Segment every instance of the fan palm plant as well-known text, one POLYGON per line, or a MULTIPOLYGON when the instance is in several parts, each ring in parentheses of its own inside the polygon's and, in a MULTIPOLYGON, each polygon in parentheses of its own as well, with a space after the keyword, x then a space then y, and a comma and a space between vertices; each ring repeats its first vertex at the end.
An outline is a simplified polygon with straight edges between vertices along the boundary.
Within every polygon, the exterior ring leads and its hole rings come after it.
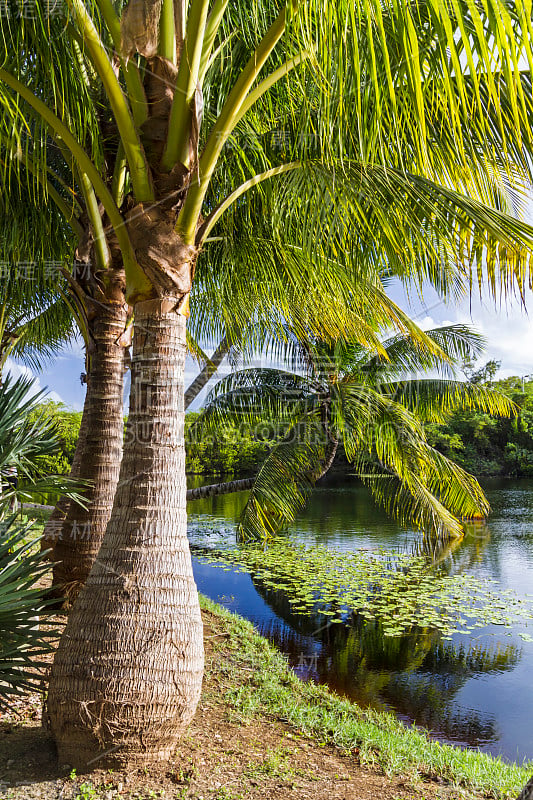
MULTIPOLYGON (((131 306, 134 317, 132 384, 126 443, 114 505, 97 561, 73 610, 53 668, 47 708, 62 760, 78 765, 110 751, 116 760, 162 758, 170 753, 199 700, 202 670, 201 621, 185 534, 185 492, 182 407, 187 305, 194 277, 201 287, 216 283, 221 310, 242 300, 241 316, 249 317, 248 293, 283 320, 319 336, 348 336, 372 342, 373 323, 392 309, 384 301, 376 265, 386 262, 407 276, 415 272, 449 287, 487 266, 494 283, 527 280, 529 229, 502 213, 510 208, 508 186, 501 177, 510 167, 528 170, 531 52, 527 14, 521 3, 388 4, 351 2, 229 3, 225 0, 172 0, 131 2, 124 10, 108 0, 68 0, 68 20, 38 1, 33 19, 1 19, 1 137, 7 153, 6 170, 20 180, 30 173, 78 236, 78 259, 92 266, 89 285, 77 290, 83 318, 99 326, 101 308, 111 317, 106 336, 115 347, 131 306), (249 236, 235 247, 233 219, 249 191, 260 200, 272 190, 277 192, 276 238, 264 239, 257 219, 250 217, 249 236), (354 294, 354 279, 363 298, 363 282, 372 316, 366 327, 347 300, 354 294), (218 269, 195 273, 202 249, 218 269)), ((110 353, 106 367, 118 379, 117 358, 110 353)))
POLYGON ((32 523, 20 524, 9 510, 13 500, 33 500, 37 496, 51 492, 61 492, 81 503, 80 484, 65 476, 42 474, 39 464, 40 457, 54 453, 58 445, 59 437, 51 421, 36 414, 44 393, 33 393, 33 381, 25 377, 14 380, 8 375, 0 387, 0 678, 0 705, 7 703, 10 696, 42 688, 43 668, 42 656, 52 652, 58 636, 58 628, 42 628, 41 624, 49 614, 48 587, 40 581, 49 570, 49 563, 42 553, 35 552, 35 534, 32 523))
POLYGON ((43 474, 39 462, 40 457, 55 453, 58 445, 58 434, 53 421, 38 414, 39 404, 46 392, 34 392, 34 380, 24 376, 14 380, 8 374, 0 387, 0 474, 2 487, 0 494, 0 514, 5 514, 14 501, 18 502, 31 501, 51 493, 63 493, 83 505, 85 501, 79 490, 84 484, 64 475, 55 475, 43 474))
POLYGON ((42 657, 52 653, 59 635, 58 627, 50 624, 50 602, 46 597, 48 590, 47 585, 38 585, 39 581, 50 571, 50 564, 42 554, 35 552, 35 535, 32 522, 24 525, 16 522, 15 516, 2 518, 0 522, 1 531, 0 544, 0 707, 8 705, 12 696, 43 689, 43 671, 48 665, 42 657), (47 626, 43 631, 42 622, 47 626))
POLYGON ((439 539, 462 536, 461 519, 485 516, 489 505, 477 480, 426 443, 423 422, 443 422, 453 410, 475 408, 491 414, 510 415, 514 407, 508 398, 486 385, 460 381, 452 375, 455 362, 479 355, 482 339, 464 326, 454 325, 425 332, 439 346, 440 354, 422 353, 412 339, 401 334, 383 342, 383 353, 371 354, 364 347, 341 340, 332 346, 321 342, 311 344, 295 342, 295 362, 304 372, 259 368, 240 370, 220 380, 210 393, 205 411, 193 427, 206 430, 239 420, 249 425, 266 419, 285 426, 285 437, 270 452, 254 480, 206 487, 202 497, 251 487, 251 492, 240 523, 240 533, 243 538, 263 538, 275 535, 293 519, 314 485, 331 468, 340 442, 349 461, 353 463, 354 475, 368 485, 375 499, 404 524, 412 525, 439 539), (437 377, 420 377, 422 373, 433 370, 437 377))

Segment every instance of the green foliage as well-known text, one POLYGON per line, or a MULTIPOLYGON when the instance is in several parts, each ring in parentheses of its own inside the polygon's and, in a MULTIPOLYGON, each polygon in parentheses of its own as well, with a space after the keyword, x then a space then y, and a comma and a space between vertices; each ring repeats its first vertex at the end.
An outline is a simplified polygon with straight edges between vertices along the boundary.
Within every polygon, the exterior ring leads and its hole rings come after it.
POLYGON ((44 392, 33 394, 33 380, 23 376, 14 381, 8 376, 0 386, 0 478, 2 482, 0 493, 0 513, 16 501, 29 501, 41 498, 51 493, 64 494, 84 504, 79 492, 81 484, 62 474, 47 472, 47 458, 53 461, 57 457, 59 441, 54 415, 40 409, 39 404, 43 399, 44 392))
POLYGON ((364 620, 379 620, 384 636, 399 636, 419 628, 436 630, 446 638, 456 633, 468 633, 472 630, 492 623, 508 627, 518 620, 533 620, 533 607, 515 597, 512 592, 500 592, 486 579, 481 580, 469 575, 448 575, 437 569, 430 569, 427 558, 385 551, 339 551, 320 545, 310 547, 290 541, 276 540, 266 547, 253 545, 222 551, 209 551, 200 557, 223 568, 234 567, 253 574, 254 580, 269 589, 280 590, 290 600, 292 612, 320 615, 325 622, 342 622, 346 614, 353 613, 364 620))
MULTIPOLYGON (((54 436, 54 445, 51 450, 35 456, 33 460, 34 469, 42 476, 65 476, 69 475, 80 429, 82 413, 67 409, 63 404, 51 400, 37 403, 35 407, 28 415, 28 424, 32 426, 49 426, 54 436)), ((61 491, 42 491, 37 498, 33 492, 30 499, 44 503, 54 505, 61 495, 61 491)))
POLYGON ((483 368, 472 375, 476 378, 481 374, 481 381, 508 397, 514 403, 518 413, 513 418, 494 418, 481 411, 455 411, 444 424, 426 424, 426 434, 429 442, 442 453, 470 472, 483 476, 533 477, 533 381, 514 377, 494 381, 494 372, 491 376, 483 368))
POLYGON ((78 438, 81 423, 82 413, 67 409, 62 403, 47 401, 38 405, 29 415, 29 422, 34 423, 38 420, 50 420, 53 424, 57 437, 56 448, 54 452, 38 457, 35 462, 37 467, 45 474, 69 474, 78 438))
POLYGON ((275 438, 275 431, 272 426, 265 426, 263 431, 254 431, 250 426, 234 424, 230 422, 220 424, 207 431, 200 432, 198 428, 193 427, 201 415, 195 412, 189 412, 186 416, 185 426, 186 436, 186 472, 194 474, 211 474, 249 475, 256 471, 268 453, 275 438))
MULTIPOLYGON (((65 281, 57 268, 49 276, 45 260, 34 261, 16 250, 16 244, 11 241, 6 243, 0 226, 0 374, 4 368, 7 360, 12 355, 37 370, 50 360, 59 347, 67 342, 73 333, 74 327, 72 315, 68 304, 64 298, 65 281), (6 255, 10 260, 2 260, 6 255)), ((30 198, 26 198, 26 205, 32 205, 30 198)), ((51 237, 45 237, 49 248, 51 237)), ((57 263, 57 250, 53 264, 57 263)), ((35 228, 32 235, 36 234, 35 228)))
POLYGON ((345 338, 331 343, 308 337, 301 339, 292 331, 287 331, 290 345, 281 346, 299 372, 268 368, 242 369, 223 378, 210 392, 205 410, 191 430, 204 433, 243 421, 251 426, 264 421, 285 427, 286 435, 271 448, 258 473, 240 522, 240 534, 244 540, 268 538, 281 532, 303 506, 317 480, 328 470, 340 443, 355 475, 369 486, 376 502, 401 521, 444 540, 462 535, 462 519, 485 517, 490 507, 476 478, 433 447, 425 436, 424 422, 443 422, 454 409, 475 410, 491 414, 511 415, 514 407, 509 398, 486 384, 456 380, 457 364, 480 356, 482 337, 459 324, 426 331, 424 341, 403 333, 381 342, 377 352, 345 338), (413 378, 409 375, 432 370, 438 373, 436 378, 413 378))
POLYGON ((34 550, 33 523, 18 525, 13 514, 0 521, 0 707, 8 705, 9 696, 42 690, 41 681, 47 664, 42 657, 53 651, 59 632, 56 627, 51 627, 49 603, 46 599, 47 589, 38 582, 52 568, 46 554, 34 550))

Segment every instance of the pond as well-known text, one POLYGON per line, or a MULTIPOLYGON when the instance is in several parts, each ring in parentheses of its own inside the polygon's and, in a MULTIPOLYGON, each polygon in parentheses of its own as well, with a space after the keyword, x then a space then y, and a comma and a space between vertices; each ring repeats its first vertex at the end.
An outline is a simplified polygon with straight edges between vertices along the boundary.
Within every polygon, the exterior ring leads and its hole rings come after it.
MULTIPOLYGON (((396 638, 384 638, 375 622, 356 621, 352 624, 323 624, 323 618, 294 613, 282 592, 267 589, 248 574, 224 570, 192 558, 199 591, 251 621, 258 631, 286 653, 290 665, 302 679, 321 682, 365 707, 394 711, 404 722, 425 727, 439 740, 478 749, 512 760, 533 759, 533 642, 524 642, 518 633, 533 635, 533 627, 507 629, 493 625, 444 641, 437 632, 418 632, 396 638)), ((493 510, 487 524, 474 524, 458 546, 435 550, 430 557, 451 574, 464 573, 493 579, 501 589, 511 589, 521 598, 533 592, 533 480, 485 482, 485 487, 493 510)), ((303 543, 348 550, 384 548, 419 553, 421 536, 394 523, 375 505, 365 487, 341 481, 319 487, 289 533, 303 543)), ((245 493, 189 503, 189 528, 191 543, 217 545, 219 537, 231 538, 233 527, 247 498, 245 493)))

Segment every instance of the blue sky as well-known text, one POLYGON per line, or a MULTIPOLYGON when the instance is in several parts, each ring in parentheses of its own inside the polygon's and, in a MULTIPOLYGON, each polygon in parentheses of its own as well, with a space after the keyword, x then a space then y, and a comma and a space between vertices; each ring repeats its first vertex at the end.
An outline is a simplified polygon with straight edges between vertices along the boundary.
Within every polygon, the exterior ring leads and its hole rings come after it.
MULTIPOLYGON (((423 303, 416 301, 410 304, 402 289, 392 290, 393 298, 416 319, 417 323, 424 328, 459 322, 471 325, 487 339, 486 355, 481 359, 481 363, 492 358, 503 362, 498 377, 506 377, 510 375, 524 375, 533 373, 533 318, 527 315, 520 303, 515 300, 500 305, 488 300, 482 302, 476 297, 457 305, 445 305, 432 290, 427 292, 423 303)), ((82 409, 86 388, 80 383, 80 375, 84 369, 84 358, 81 343, 74 342, 64 350, 41 372, 33 373, 37 379, 40 387, 48 389, 53 399, 60 400, 70 408, 82 409)), ((186 368, 186 383, 193 379, 197 371, 195 363, 189 358, 186 368)), ((31 371, 21 365, 10 361, 9 370, 15 374, 31 371)), ((533 310, 533 293, 527 299, 528 308, 533 310)))

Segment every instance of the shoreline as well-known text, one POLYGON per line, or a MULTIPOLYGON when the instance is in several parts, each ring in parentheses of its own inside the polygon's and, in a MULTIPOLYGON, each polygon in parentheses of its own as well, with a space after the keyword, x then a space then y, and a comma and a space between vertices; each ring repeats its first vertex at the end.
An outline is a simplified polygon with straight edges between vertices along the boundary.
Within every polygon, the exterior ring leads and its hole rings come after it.
POLYGON ((73 775, 68 765, 57 765, 50 735, 40 727, 38 696, 28 696, 22 718, 0 717, 0 797, 4 800, 150 800, 264 800, 356 800, 480 800, 484 798, 514 800, 533 771, 533 763, 523 766, 507 763, 492 756, 436 742, 420 730, 408 728, 391 713, 364 710, 322 686, 301 681, 289 667, 282 654, 253 628, 252 624, 201 595, 206 651, 206 667, 201 704, 172 761, 147 770, 111 771, 98 770, 86 775, 73 775))

